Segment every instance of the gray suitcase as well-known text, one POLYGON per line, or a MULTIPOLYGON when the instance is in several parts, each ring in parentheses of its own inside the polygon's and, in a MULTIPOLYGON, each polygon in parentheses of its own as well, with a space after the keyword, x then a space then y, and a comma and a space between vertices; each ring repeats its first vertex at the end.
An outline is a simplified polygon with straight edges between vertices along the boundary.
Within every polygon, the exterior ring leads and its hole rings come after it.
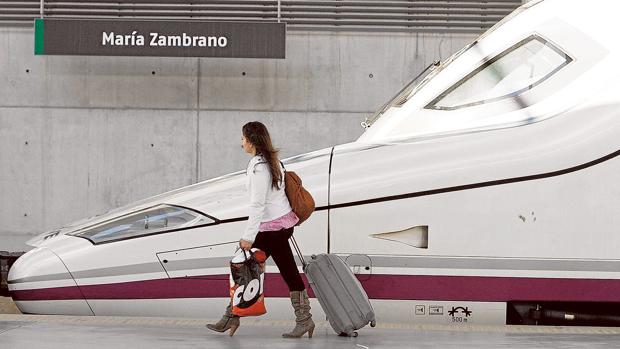
POLYGON ((332 327, 339 336, 357 336, 356 330, 361 329, 369 323, 373 328, 376 324, 375 314, 365 291, 359 281, 342 259, 333 254, 325 254, 313 255, 306 264, 293 238, 293 244, 304 264, 304 270, 311 286, 332 327))

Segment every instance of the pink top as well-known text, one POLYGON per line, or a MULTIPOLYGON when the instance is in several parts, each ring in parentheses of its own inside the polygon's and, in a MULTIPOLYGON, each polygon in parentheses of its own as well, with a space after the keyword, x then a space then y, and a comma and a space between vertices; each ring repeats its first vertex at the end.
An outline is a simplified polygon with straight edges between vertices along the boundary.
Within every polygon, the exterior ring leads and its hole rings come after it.
POLYGON ((295 226, 299 221, 299 219, 293 211, 290 212, 274 220, 266 222, 261 222, 259 227, 259 231, 277 231, 283 229, 287 229, 295 226))

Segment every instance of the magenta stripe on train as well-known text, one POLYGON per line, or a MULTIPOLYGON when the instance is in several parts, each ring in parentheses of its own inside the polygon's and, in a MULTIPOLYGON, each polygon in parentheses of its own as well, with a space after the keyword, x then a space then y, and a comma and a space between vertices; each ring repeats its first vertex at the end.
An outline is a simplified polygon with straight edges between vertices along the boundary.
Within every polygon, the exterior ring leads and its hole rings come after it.
MULTIPOLYGON (((502 277, 388 275, 372 275, 369 279, 361 282, 371 299, 420 300, 502 301, 530 300, 547 301, 579 301, 620 302, 620 280, 610 279, 527 278, 502 277)), ((163 279, 70 287, 63 287, 14 291, 12 295, 14 299, 19 301, 36 300, 103 299, 155 299, 228 297, 228 275, 212 275, 201 277, 163 279)), ((265 293, 267 297, 288 297, 289 291, 280 274, 266 274, 265 293)))

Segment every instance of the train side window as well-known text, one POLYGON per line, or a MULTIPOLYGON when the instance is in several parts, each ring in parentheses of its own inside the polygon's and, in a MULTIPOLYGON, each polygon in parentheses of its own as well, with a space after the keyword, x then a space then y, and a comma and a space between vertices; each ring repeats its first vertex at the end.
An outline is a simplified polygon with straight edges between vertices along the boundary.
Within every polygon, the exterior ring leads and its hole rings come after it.
POLYGON ((573 60, 573 59, 550 42, 537 35, 532 35, 491 59, 483 64, 440 95, 427 105, 426 109, 453 110, 488 103, 517 96, 545 81, 573 60))
POLYGON ((158 205, 85 228, 69 235, 71 235, 88 239, 94 244, 110 242, 145 236, 202 225, 208 224, 216 222, 214 218, 205 215, 193 210, 178 206, 168 205, 158 205))

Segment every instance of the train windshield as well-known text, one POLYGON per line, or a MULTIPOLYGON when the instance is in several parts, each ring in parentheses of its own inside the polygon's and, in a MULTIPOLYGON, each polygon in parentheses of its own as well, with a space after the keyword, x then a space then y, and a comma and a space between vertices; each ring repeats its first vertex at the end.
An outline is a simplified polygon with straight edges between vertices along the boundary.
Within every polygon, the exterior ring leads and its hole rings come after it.
POLYGON ((157 234, 207 224, 214 223, 215 219, 212 218, 195 211, 182 207, 169 205, 160 205, 152 207, 91 226, 82 229, 69 235, 85 238, 89 240, 94 244, 117 241, 133 238, 157 234))
POLYGON ((517 44, 510 49, 493 58, 471 73, 440 95, 427 106, 427 108, 441 110, 452 110, 497 101, 505 98, 517 96, 526 91, 533 88, 547 79, 573 60, 569 56, 543 38, 533 35, 517 44))
MULTIPOLYGON (((461 133, 476 130, 486 130, 501 127, 508 124, 513 125, 527 123, 531 116, 526 113, 507 120, 501 118, 502 113, 496 113, 497 107, 486 109, 493 117, 483 117, 484 112, 479 109, 469 113, 464 109, 480 105, 509 100, 504 110, 514 111, 527 108, 531 103, 523 94, 535 89, 575 60, 551 42, 536 34, 527 37, 497 55, 479 58, 482 63, 475 69, 463 66, 469 70, 462 78, 440 89, 435 88, 432 95, 428 93, 420 98, 414 96, 421 88, 414 89, 401 102, 398 98, 386 108, 376 126, 369 127, 359 140, 364 141, 379 141, 404 139, 461 133), (455 113, 438 114, 446 111, 455 111, 455 113), (409 100, 414 104, 406 105, 409 100)), ((434 78, 439 73, 431 72, 425 80, 434 78)), ((446 67, 441 65, 437 70, 441 71, 446 67)))
MULTIPOLYGON (((454 110, 511 97, 516 97, 546 80, 572 60, 552 44, 539 37, 530 37, 495 57, 482 57, 485 51, 481 45, 486 45, 487 37, 522 12, 542 2, 542 0, 535 0, 521 6, 471 43, 445 60, 430 66, 403 88, 400 92, 373 115, 361 123, 366 132, 357 140, 364 142, 380 142, 455 133, 471 129, 485 128, 491 125, 478 125, 466 118, 455 120, 449 119, 453 115, 442 114, 440 118, 436 111, 454 110), (451 77, 467 75, 455 84, 451 77), (482 64, 472 71, 476 59, 482 60, 482 64)), ((516 99, 519 109, 525 107, 516 99)))

